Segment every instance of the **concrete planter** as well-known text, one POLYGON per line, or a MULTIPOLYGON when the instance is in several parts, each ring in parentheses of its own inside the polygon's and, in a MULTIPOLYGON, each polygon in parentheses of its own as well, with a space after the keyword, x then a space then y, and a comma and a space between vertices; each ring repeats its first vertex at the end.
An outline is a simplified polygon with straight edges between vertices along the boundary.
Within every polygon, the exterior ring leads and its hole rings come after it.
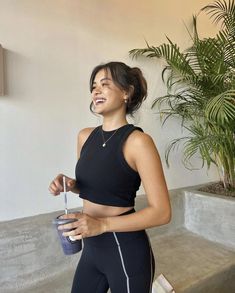
POLYGON ((195 188, 185 189, 184 195, 185 197, 184 201, 185 203, 185 227, 189 230, 206 238, 209 240, 223 244, 232 248, 235 248, 235 198, 219 195, 207 193, 199 191, 195 188))

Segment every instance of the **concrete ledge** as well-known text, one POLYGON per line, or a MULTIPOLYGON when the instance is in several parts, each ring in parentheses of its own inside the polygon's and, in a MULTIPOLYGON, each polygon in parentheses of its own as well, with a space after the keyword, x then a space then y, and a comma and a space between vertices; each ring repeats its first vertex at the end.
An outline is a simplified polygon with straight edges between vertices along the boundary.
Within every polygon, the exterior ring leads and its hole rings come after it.
POLYGON ((12 292, 19 288, 25 288, 43 280, 48 279, 62 273, 70 268, 74 269, 77 263, 77 256, 65 257, 62 252, 57 237, 56 231, 54 231, 52 224, 52 219, 62 213, 60 212, 56 213, 52 213, 5 222, 0 222, 0 284, 1 292, 9 292, 6 290, 13 290, 12 292))
POLYGON ((208 193, 200 192, 196 190, 185 190, 185 227, 189 230, 202 236, 210 240, 235 248, 235 198, 231 197, 221 196, 212 196, 208 193))
MULTIPOLYGON (((171 223, 161 227, 150 229, 148 231, 156 259, 156 275, 163 273, 175 287, 177 293, 228 293, 235 292, 235 256, 233 211, 235 201, 230 202, 227 198, 220 201, 216 198, 209 197, 205 194, 193 194, 192 189, 171 191, 171 199, 173 211, 173 217, 171 223)), ((70 256, 64 256, 51 223, 52 219, 62 212, 58 212, 0 223, 0 291, 4 293, 11 293, 16 292, 27 293, 31 292, 38 293, 48 292, 53 293, 69 293, 75 268, 81 254, 70 256)), ((145 196, 139 196, 136 203, 137 210, 147 205, 145 196)))

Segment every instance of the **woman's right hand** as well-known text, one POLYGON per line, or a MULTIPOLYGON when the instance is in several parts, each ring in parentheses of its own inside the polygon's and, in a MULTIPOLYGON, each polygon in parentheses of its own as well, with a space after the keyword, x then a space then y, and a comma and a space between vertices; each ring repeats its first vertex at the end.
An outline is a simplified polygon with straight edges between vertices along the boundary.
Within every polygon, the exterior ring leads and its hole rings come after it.
POLYGON ((68 177, 62 174, 58 174, 54 180, 53 178, 53 180, 49 186, 49 189, 50 193, 56 196, 60 194, 60 193, 64 191, 63 184, 63 177, 65 177, 66 189, 66 191, 72 191, 75 186, 76 182, 75 179, 68 177))

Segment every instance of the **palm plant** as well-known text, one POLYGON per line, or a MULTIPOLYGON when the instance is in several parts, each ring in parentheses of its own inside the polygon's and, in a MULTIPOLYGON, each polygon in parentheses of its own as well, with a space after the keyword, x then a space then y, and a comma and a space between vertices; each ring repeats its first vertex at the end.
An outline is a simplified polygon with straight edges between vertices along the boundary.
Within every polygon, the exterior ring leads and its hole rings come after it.
POLYGON ((169 164, 169 154, 182 140, 184 144, 184 163, 188 168, 191 157, 199 153, 202 160, 202 166, 206 163, 209 168, 212 163, 216 164, 222 174, 223 183, 225 189, 235 189, 235 4, 234 0, 228 1, 228 3, 224 0, 218 0, 204 7, 200 11, 206 12, 216 24, 221 24, 221 28, 215 37, 211 37, 200 39, 197 28, 197 24, 198 16, 193 16, 193 28, 192 32, 187 29, 192 41, 191 47, 181 53, 179 46, 167 38, 168 42, 158 46, 151 46, 147 43, 146 48, 140 49, 134 49, 130 51, 130 55, 136 58, 140 56, 144 56, 148 58, 161 58, 166 61, 166 65, 162 73, 162 77, 167 87, 167 95, 158 98, 154 100, 152 107, 158 106, 162 115, 164 116, 164 122, 170 117, 175 115, 181 118, 182 126, 187 129, 189 135, 172 141, 166 151, 166 156, 167 164, 169 164))

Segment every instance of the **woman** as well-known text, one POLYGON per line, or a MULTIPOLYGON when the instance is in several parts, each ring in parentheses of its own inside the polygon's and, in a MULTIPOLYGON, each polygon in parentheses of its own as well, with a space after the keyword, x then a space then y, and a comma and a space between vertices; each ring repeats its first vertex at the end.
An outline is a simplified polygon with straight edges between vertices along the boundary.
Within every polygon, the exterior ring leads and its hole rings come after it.
MULTIPOLYGON (((147 84, 139 68, 131 68, 122 62, 111 62, 95 67, 91 75, 90 86, 92 99, 91 110, 103 117, 103 124, 95 128, 87 128, 80 131, 77 144, 78 160, 76 167, 76 179, 66 177, 67 190, 78 194, 83 200, 83 213, 75 213, 63 216, 66 218, 78 218, 76 222, 62 226, 61 229, 74 229, 69 232, 64 232, 64 235, 84 240, 84 247, 74 278, 72 289, 72 293, 104 293, 110 288, 112 293, 150 293, 154 274, 154 259, 149 241, 144 229, 165 224, 170 221, 171 213, 169 198, 159 155, 152 139, 139 128, 127 123, 126 115, 131 114, 139 108, 147 93, 147 84), (147 207, 139 211, 134 211, 134 200, 141 181, 144 187, 148 203, 147 207)), ((63 174, 59 174, 50 185, 49 190, 54 195, 59 195, 63 190, 63 174)))

